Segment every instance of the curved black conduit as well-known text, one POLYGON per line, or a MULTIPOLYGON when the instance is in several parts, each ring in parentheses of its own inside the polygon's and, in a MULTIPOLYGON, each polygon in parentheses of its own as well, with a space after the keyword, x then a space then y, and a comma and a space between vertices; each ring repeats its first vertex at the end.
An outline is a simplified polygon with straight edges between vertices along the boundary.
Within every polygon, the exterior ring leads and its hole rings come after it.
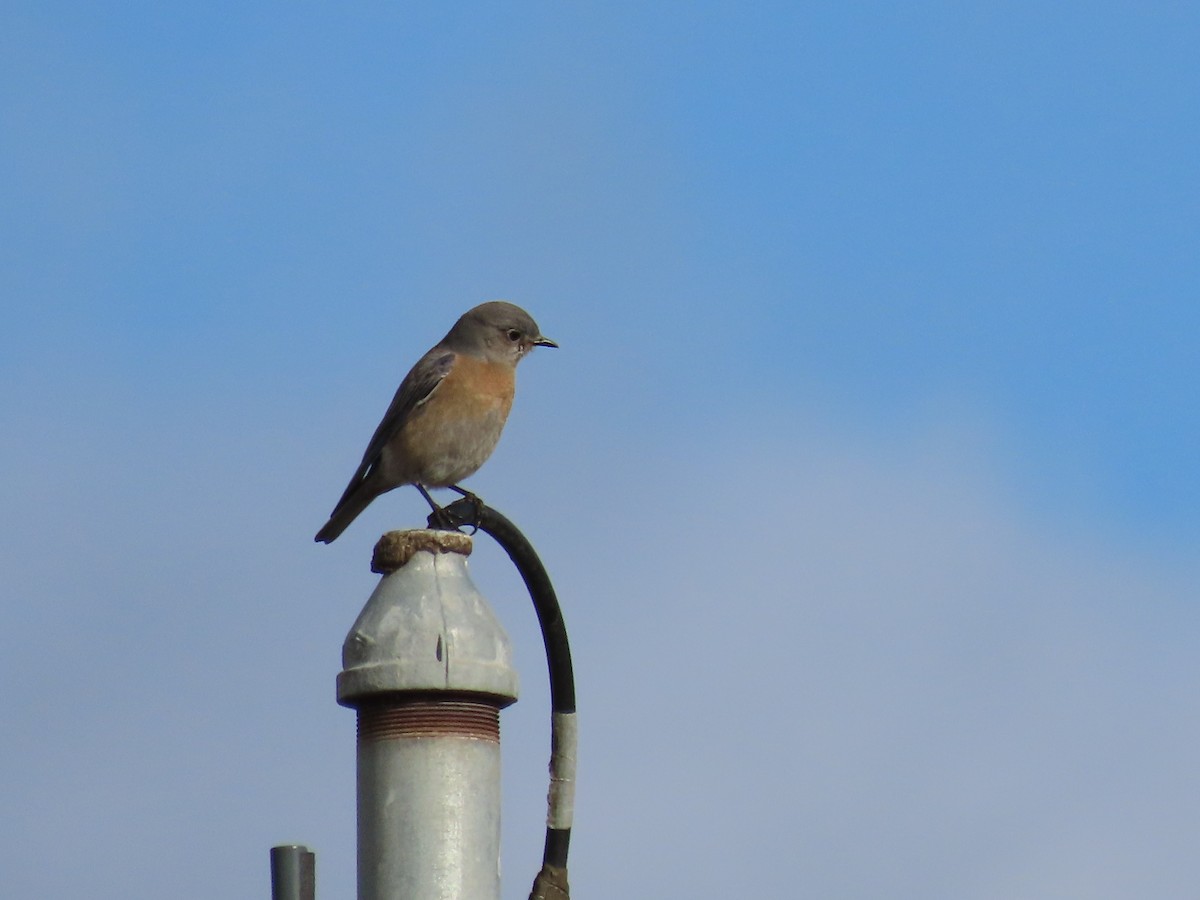
POLYGON ((547 828, 542 869, 535 880, 529 900, 552 900, 569 898, 567 863, 573 812, 577 734, 575 686, 568 636, 554 589, 547 573, 531 544, 510 520, 474 497, 468 496, 432 513, 429 518, 430 528, 456 528, 470 524, 490 535, 506 552, 518 570, 531 597, 542 632, 547 658, 552 711, 552 748, 550 766, 551 780, 548 798, 547 828))

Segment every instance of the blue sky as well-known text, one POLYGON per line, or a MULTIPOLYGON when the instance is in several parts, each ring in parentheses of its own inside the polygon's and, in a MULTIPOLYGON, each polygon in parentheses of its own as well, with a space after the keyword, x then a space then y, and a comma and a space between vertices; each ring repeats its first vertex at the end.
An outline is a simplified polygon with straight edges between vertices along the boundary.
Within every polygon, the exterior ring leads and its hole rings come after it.
MULTIPOLYGON (((561 347, 523 363, 519 401, 501 447, 472 485, 529 531, 559 581, 579 656, 584 735, 575 877, 578 896, 633 896, 657 878, 692 897, 727 896, 752 867, 760 891, 937 897, 1194 895, 1182 835, 1196 835, 1193 719, 1200 532, 1200 161, 1200 13, 1183 4, 814 4, 498 5, 324 7, 50 3, 8 5, 0 15, 0 339, 3 566, 12 591, 3 606, 4 794, 21 813, 3 827, 0 894, 69 896, 97 872, 110 897, 152 897, 165 874, 187 870, 197 896, 263 894, 269 844, 300 839, 318 848, 322 897, 353 896, 352 721, 331 699, 341 639, 371 588, 368 551, 379 532, 424 520, 415 491, 387 495, 329 549, 311 543, 404 371, 471 304, 501 296, 527 307, 561 347), (760 832, 775 834, 788 865, 762 872, 760 832), (79 873, 52 863, 64 840, 87 846, 79 873), (188 863, 187 840, 209 855, 188 863)), ((473 565, 523 654, 524 699, 506 715, 505 897, 524 896, 536 865, 545 742, 538 646, 510 573, 482 546, 473 565)))

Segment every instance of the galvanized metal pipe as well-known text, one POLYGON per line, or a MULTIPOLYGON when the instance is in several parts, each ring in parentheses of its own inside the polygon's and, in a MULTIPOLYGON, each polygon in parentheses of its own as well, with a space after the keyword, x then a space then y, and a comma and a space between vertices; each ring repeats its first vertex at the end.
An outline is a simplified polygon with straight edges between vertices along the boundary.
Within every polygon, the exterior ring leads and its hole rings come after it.
POLYGON ((507 636, 470 579, 466 565, 471 539, 455 532, 423 531, 391 532, 377 544, 373 570, 385 574, 345 640, 337 701, 358 710, 358 900, 495 900, 499 899, 500 753, 498 709, 516 700, 517 680, 507 636))
POLYGON ((297 845, 282 845, 271 848, 270 854, 272 893, 272 900, 315 900, 315 854, 305 846, 297 845))
POLYGON ((448 704, 437 702, 359 710, 358 775, 359 855, 359 900, 383 898, 500 898, 500 750, 497 708, 483 704, 448 704))

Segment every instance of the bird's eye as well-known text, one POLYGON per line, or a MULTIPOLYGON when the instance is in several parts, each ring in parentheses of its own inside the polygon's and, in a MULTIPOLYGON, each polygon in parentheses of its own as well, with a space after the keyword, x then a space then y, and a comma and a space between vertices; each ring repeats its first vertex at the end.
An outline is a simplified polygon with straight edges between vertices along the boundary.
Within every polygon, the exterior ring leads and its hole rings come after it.
POLYGON ((513 342, 518 342, 521 338, 521 332, 516 329, 509 329, 506 333, 509 340, 513 342))

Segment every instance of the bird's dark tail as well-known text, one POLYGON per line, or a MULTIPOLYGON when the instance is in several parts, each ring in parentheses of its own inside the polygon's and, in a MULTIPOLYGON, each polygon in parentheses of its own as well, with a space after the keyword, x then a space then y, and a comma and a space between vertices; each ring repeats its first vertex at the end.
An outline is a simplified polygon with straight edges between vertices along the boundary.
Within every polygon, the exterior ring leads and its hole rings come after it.
POLYGON ((356 490, 345 496, 332 513, 328 521, 318 532, 315 537, 316 542, 332 543, 370 503, 380 492, 370 490, 366 482, 359 484, 356 490))

